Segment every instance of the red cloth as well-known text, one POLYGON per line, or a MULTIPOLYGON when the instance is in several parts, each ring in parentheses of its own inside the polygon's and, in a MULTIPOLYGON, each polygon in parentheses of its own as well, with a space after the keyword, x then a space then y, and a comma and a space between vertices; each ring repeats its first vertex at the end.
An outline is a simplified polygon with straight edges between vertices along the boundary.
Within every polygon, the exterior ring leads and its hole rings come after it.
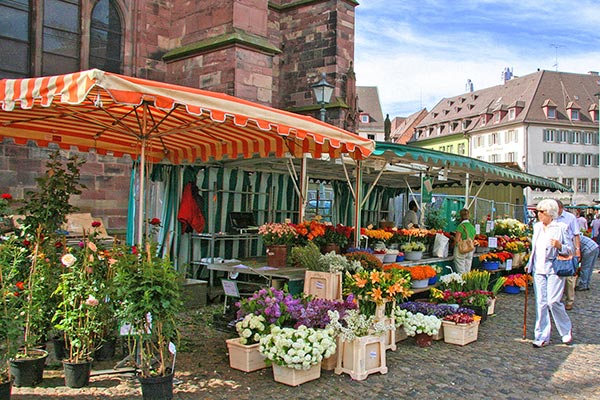
POLYGON ((182 225, 182 233, 187 233, 192 232, 192 229, 199 233, 201 233, 204 229, 205 223, 205 219, 198 204, 197 197, 199 197, 197 187, 191 182, 184 187, 184 189, 178 213, 178 220, 182 225))

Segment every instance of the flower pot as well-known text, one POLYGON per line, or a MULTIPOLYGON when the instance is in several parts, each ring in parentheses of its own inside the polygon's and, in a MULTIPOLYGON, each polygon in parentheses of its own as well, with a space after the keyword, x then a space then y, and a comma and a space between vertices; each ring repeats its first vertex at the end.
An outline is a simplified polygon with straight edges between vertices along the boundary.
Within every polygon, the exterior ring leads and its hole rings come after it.
POLYGON ((414 289, 420 289, 427 288, 429 283, 429 279, 421 279, 423 280, 418 280, 412 281, 411 286, 414 289))
POLYGON ((521 291, 519 286, 504 286, 504 292, 510 294, 519 294, 520 292, 521 291))
POLYGON ((384 263, 394 263, 396 260, 397 254, 385 254, 383 260, 384 263))
POLYGON ((273 370, 273 376, 275 381, 281 383, 291 386, 297 386, 303 383, 321 378, 321 363, 313 365, 307 370, 297 369, 285 366, 281 366, 276 364, 272 364, 273 370))
POLYGON ((138 376, 138 379, 141 385, 143 400, 171 400, 173 397, 173 378, 174 374, 170 372, 170 374, 163 376, 144 377, 138 376))
POLYGON ((403 255, 397 255, 396 258, 396 262, 400 262, 405 260, 405 256, 403 255))
POLYGON ((341 253, 341 249, 339 245, 335 243, 328 243, 324 245, 323 245, 321 249, 321 251, 323 254, 327 254, 333 251, 334 252, 337 254, 339 254, 341 253))
POLYGON ((117 339, 115 337, 111 337, 102 342, 102 343, 94 353, 94 359, 98 361, 104 361, 113 359, 115 354, 116 344, 117 339))
POLYGON ((460 345, 462 346, 477 340, 478 334, 479 321, 475 321, 469 324, 457 324, 453 322, 449 321, 442 321, 442 324, 444 332, 444 341, 447 343, 460 345))
POLYGON ((29 387, 34 386, 42 382, 45 363, 48 356, 48 351, 36 349, 36 350, 29 350, 30 356, 27 358, 16 358, 10 360, 10 372, 14 379, 13 386, 18 387, 24 386, 29 387))
POLYGON ((425 333, 419 333, 415 335, 416 345, 423 348, 432 346, 433 336, 425 333))
POLYGON ((327 371, 333 371, 335 368, 337 364, 337 355, 338 353, 337 348, 335 353, 329 357, 324 359, 321 363, 321 369, 327 371))
POLYGON ((396 343, 407 339, 408 337, 408 336, 402 326, 398 327, 397 327, 395 331, 395 339, 396 343))
POLYGON ((65 340, 63 336, 62 335, 52 336, 52 341, 54 357, 58 360, 62 360, 68 357, 68 353, 69 353, 68 349, 66 346, 65 340))
POLYGON ((240 337, 237 338, 227 339, 226 342, 229 354, 230 364, 231 368, 247 372, 251 372, 266 368, 268 367, 265 361, 265 357, 259 352, 259 345, 258 343, 250 345, 244 345, 240 343, 240 337))
POLYGON ((304 293, 307 295, 311 295, 319 298, 331 300, 342 300, 342 282, 343 278, 341 272, 332 273, 317 271, 307 271, 305 272, 304 287, 304 293))
POLYGON ((288 249, 287 245, 272 245, 267 247, 267 265, 271 267, 285 267, 287 263, 287 259, 288 249))
POLYGON ((374 253, 376 254, 372 254, 383 263, 384 261, 384 257, 385 259, 386 254, 382 254, 374 253))
POLYGON ((437 275, 431 278, 429 278, 428 285, 435 285, 437 283, 438 279, 438 275, 436 274, 437 275))
POLYGON ((385 375, 388 371, 386 364, 386 357, 383 336, 368 335, 368 336, 359 337, 352 341, 346 342, 338 338, 338 363, 335 369, 336 374, 348 373, 352 379, 360 381, 366 379, 368 375, 378 372, 385 375))
POLYGON ((488 305, 488 309, 487 313, 488 317, 489 315, 493 315, 495 311, 496 298, 493 298, 488 305))
POLYGON ((482 268, 489 271, 494 270, 498 270, 500 265, 500 262, 498 261, 483 261, 481 264, 482 268))
POLYGON ((423 251, 409 251, 405 252, 405 260, 412 261, 414 261, 421 260, 423 256, 423 251))
POLYGON ((12 378, 11 380, 5 381, 7 382, 0 383, 0 400, 10 400, 13 382, 12 378))
POLYGON ((92 364, 92 360, 85 361, 76 363, 67 361, 63 361, 65 385, 71 388, 81 388, 89 385, 89 381, 91 370, 92 364))
POLYGON ((486 320, 487 320, 488 311, 488 307, 486 306, 487 307, 475 306, 471 305, 466 307, 472 309, 475 313, 477 315, 481 317, 481 322, 483 322, 486 320))

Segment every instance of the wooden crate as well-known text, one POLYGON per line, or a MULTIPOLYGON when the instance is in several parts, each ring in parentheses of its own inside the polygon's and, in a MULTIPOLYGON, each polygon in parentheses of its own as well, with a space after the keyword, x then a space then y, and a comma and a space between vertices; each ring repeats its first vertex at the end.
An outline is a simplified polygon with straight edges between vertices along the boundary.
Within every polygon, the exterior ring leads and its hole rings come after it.
POLYGON ((462 346, 477 340, 478 334, 479 321, 475 321, 470 324, 457 324, 452 322, 446 321, 442 321, 444 332, 444 341, 447 343, 460 345, 462 346))
POLYGON ((265 357, 258 351, 259 344, 247 345, 240 344, 240 338, 233 338, 226 340, 228 349, 231 368, 247 372, 251 372, 266 368, 268 367, 265 361, 265 357))
POLYGON ((291 386, 297 386, 303 383, 314 380, 319 379, 321 374, 321 362, 312 366, 307 370, 296 369, 275 364, 272 365, 273 369, 273 376, 275 381, 281 383, 291 386))
POLYGON ((337 365, 337 356, 338 352, 336 348, 336 352, 332 355, 321 362, 321 369, 324 370, 329 371, 333 371, 337 365))
POLYGON ((408 337, 403 327, 401 326, 399 327, 397 327, 395 331, 395 339, 396 343, 407 339, 408 337))
POLYGON ((317 271, 305 271, 304 288, 304 293, 307 295, 311 295, 319 298, 331 300, 342 300, 342 276, 341 272, 332 273, 317 271))
POLYGON ((358 338, 349 342, 345 342, 338 338, 338 360, 335 372, 336 374, 347 373, 355 380, 362 380, 366 379, 368 375, 378 372, 385 375, 388 371, 386 364, 386 356, 383 336, 375 336, 371 335, 358 338))

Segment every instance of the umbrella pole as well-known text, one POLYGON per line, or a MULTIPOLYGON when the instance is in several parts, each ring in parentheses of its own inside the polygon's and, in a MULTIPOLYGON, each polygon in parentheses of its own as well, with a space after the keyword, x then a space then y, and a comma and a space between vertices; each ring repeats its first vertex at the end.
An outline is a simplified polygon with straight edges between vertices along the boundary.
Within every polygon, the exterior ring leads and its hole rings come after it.
POLYGON ((529 285, 527 281, 525 288, 525 292, 524 309, 523 329, 523 336, 522 334, 523 339, 526 339, 527 321, 527 313, 528 293, 528 287, 529 285))
POLYGON ((146 145, 145 143, 145 139, 142 139, 141 144, 141 153, 139 166, 140 170, 139 176, 140 181, 139 186, 139 193, 138 216, 138 221, 137 244, 139 245, 142 243, 143 233, 144 208, 145 202, 144 203, 145 187, 145 149, 146 145))

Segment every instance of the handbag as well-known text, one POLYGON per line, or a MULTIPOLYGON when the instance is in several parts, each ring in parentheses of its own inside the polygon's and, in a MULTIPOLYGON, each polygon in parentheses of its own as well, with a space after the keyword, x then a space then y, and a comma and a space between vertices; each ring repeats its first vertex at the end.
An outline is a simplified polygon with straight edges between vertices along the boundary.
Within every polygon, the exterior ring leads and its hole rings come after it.
POLYGON ((577 268, 577 261, 572 255, 568 256, 562 256, 558 255, 552 262, 552 267, 556 275, 566 277, 574 275, 577 268))
POLYGON ((458 244, 458 249, 461 254, 465 254, 470 252, 474 250, 475 248, 474 240, 470 238, 468 238, 465 240, 462 239, 462 235, 461 234, 461 239, 459 239, 458 244))

